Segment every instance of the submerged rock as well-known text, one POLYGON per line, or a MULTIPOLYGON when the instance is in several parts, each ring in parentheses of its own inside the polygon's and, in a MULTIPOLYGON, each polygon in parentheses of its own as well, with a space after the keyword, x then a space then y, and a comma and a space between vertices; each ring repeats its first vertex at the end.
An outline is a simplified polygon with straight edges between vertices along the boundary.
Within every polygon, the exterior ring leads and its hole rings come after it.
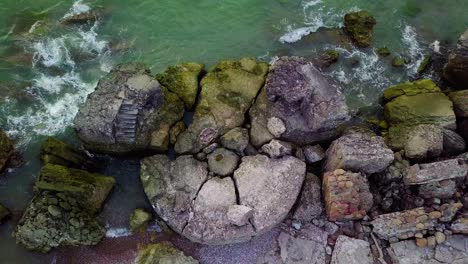
POLYGON ((201 98, 199 103, 196 108, 193 122, 185 132, 180 135, 176 144, 175 149, 177 153, 196 153, 214 141, 220 136, 232 129, 243 125, 246 114, 262 86, 265 80, 265 76, 268 70, 268 64, 258 62, 253 59, 245 58, 238 61, 223 61, 218 63, 208 74, 204 76, 201 82, 201 98))
POLYGON ((325 165, 325 171, 333 171, 337 169, 342 169, 370 174, 380 172, 384 170, 393 162, 394 158, 393 151, 386 146, 383 138, 366 129, 360 128, 353 128, 343 136, 333 142, 327 151, 327 159, 325 165))
POLYGON ((332 172, 326 172, 323 177, 322 187, 327 215, 330 221, 341 221, 362 219, 366 215, 368 210, 373 206, 373 197, 369 190, 369 186, 366 178, 359 173, 347 172, 341 169, 339 169, 332 172))
POLYGON ((7 166, 8 162, 14 151, 13 143, 12 142, 8 137, 4 131, 0 130, 0 172, 4 170, 7 166))
POLYGON ((372 44, 373 38, 373 29, 377 22, 374 17, 370 15, 367 11, 360 11, 346 14, 344 18, 344 23, 345 29, 349 34, 358 47, 368 47, 372 44))
POLYGON ((74 198, 80 206, 91 212, 98 212, 102 205, 115 183, 115 178, 98 174, 90 173, 86 171, 64 167, 59 165, 46 164, 42 169, 39 177, 36 182, 35 187, 40 190, 49 191, 62 192, 74 198))
POLYGON ((183 252, 175 248, 172 245, 159 243, 157 244, 151 244, 143 246, 139 249, 138 254, 135 260, 135 264, 182 264, 198 264, 199 262, 190 256, 186 256, 183 252))
POLYGON ((49 137, 41 146, 41 160, 46 164, 52 164, 61 165, 66 167, 81 168, 88 168, 94 166, 89 156, 86 152, 79 149, 73 147, 53 137, 49 137))
POLYGON ((449 60, 444 69, 444 77, 459 89, 465 89, 468 82, 468 30, 466 30, 460 37, 456 48, 451 52, 449 56, 449 60))
POLYGON ((330 264, 373 264, 374 262, 371 252, 369 243, 367 241, 358 239, 351 238, 343 235, 340 235, 336 241, 335 247, 333 253, 330 264))
POLYGON ((269 118, 273 117, 278 118, 284 122, 286 130, 281 136, 283 140, 299 144, 310 144, 331 139, 338 135, 338 128, 347 122, 350 118, 344 96, 338 87, 328 79, 310 62, 298 57, 282 57, 275 62, 271 67, 265 86, 267 98, 267 113, 269 113, 269 118))
POLYGON ((136 209, 135 209, 133 213, 130 215, 129 222, 130 229, 133 231, 135 231, 143 227, 151 220, 152 216, 151 214, 147 212, 144 209, 138 208, 136 209))
POLYGON ((156 75, 157 80, 165 87, 174 93, 178 95, 180 99, 184 102, 186 110, 192 109, 195 103, 197 95, 199 88, 199 77, 204 68, 204 64, 192 63, 185 63, 179 65, 168 67, 164 73, 156 75))
POLYGON ((8 209, 6 208, 1 204, 0 205, 0 223, 1 223, 3 219, 9 215, 10 215, 10 213, 8 209))
POLYGON ((89 95, 84 106, 80 110, 74 120, 75 130, 87 149, 100 152, 121 154, 144 150, 164 151, 168 149, 170 128, 178 121, 182 119, 184 112, 184 107, 183 103, 176 94, 172 93, 162 86, 150 75, 149 70, 142 64, 132 63, 118 66, 99 82, 94 92, 89 95))

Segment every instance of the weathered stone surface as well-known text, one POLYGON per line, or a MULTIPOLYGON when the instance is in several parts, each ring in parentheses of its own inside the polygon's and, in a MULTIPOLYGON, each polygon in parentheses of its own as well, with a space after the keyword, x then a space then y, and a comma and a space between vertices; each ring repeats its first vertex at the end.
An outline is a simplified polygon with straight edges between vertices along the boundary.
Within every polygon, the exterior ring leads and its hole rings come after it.
POLYGON ((303 151, 304 157, 306 161, 308 164, 312 164, 319 161, 323 160, 326 157, 325 152, 321 146, 319 145, 316 145, 312 146, 307 146, 303 147, 303 151))
POLYGON ((452 155, 456 155, 462 153, 466 148, 466 143, 464 139, 460 135, 453 131, 452 130, 444 129, 443 134, 443 151, 445 154, 452 155))
POLYGON ((451 224, 450 229, 451 230, 455 233, 466 235, 468 235, 468 215, 466 214, 464 214, 457 219, 451 224))
POLYGON ((164 73, 158 74, 157 73, 156 78, 161 84, 172 92, 178 95, 178 96, 184 103, 187 110, 192 109, 195 103, 199 87, 199 76, 203 70, 204 66, 203 64, 193 63, 185 63, 169 67, 168 67, 164 73))
POLYGON ((445 180, 437 182, 433 182, 421 185, 419 188, 419 195, 424 198, 428 199, 433 198, 447 199, 452 197, 455 194, 456 190, 456 182, 453 180, 445 180))
POLYGON ((438 211, 433 211, 429 213, 426 213, 423 207, 416 208, 411 210, 380 215, 374 219, 371 223, 374 227, 373 232, 378 235, 382 239, 390 240, 393 239, 407 239, 415 236, 419 232, 424 232, 424 230, 433 230, 436 226, 438 221, 447 222, 452 220, 456 212, 461 208, 461 204, 454 203, 452 204, 445 204, 440 207, 438 211))
POLYGON ((444 69, 444 77, 448 80, 459 89, 463 89, 468 82, 468 74, 467 76, 468 68, 468 29, 460 37, 456 48, 452 52, 449 56, 449 60, 444 69))
POLYGON ((141 173, 140 177, 146 194, 154 209, 159 216, 173 229, 177 232, 181 233, 189 218, 189 211, 192 202, 196 197, 203 183, 207 180, 208 172, 206 163, 195 160, 192 156, 180 156, 174 161, 170 161, 168 157, 164 155, 156 155, 142 160, 141 165, 141 173))
POLYGON ((86 148, 91 150, 108 153, 125 153, 150 149, 160 151, 167 150, 169 142, 169 130, 177 121, 181 120, 184 113, 183 103, 175 94, 160 86, 159 82, 153 78, 143 64, 133 63, 118 66, 99 82, 94 92, 89 95, 84 105, 75 118, 74 123, 77 134, 84 143, 86 148))
POLYGON ((295 202, 299 194, 305 175, 305 163, 293 157, 288 156, 280 159, 270 159, 263 155, 243 157, 242 162, 238 169, 234 172, 234 177, 238 190, 240 204, 253 208, 255 212, 252 218, 252 223, 255 227, 257 232, 261 233, 265 232, 281 222, 285 218, 295 202))
POLYGON ((135 209, 133 213, 130 215, 129 222, 130 229, 133 231, 135 231, 143 227, 151 220, 152 216, 151 214, 147 212, 144 209, 138 208, 136 209, 135 209))
POLYGON ((413 240, 407 240, 396 243, 392 243, 387 250, 394 264, 438 264, 443 263, 460 264, 468 262, 468 251, 465 245, 468 243, 468 238, 460 235, 455 236, 451 236, 445 243, 441 244, 434 248, 426 247, 418 247, 413 240))
POLYGON ((241 205, 231 205, 229 208, 227 213, 228 219, 232 224, 239 226, 243 226, 248 224, 249 223, 249 219, 253 216, 254 211, 249 207, 241 205))
POLYGON ((402 95, 412 96, 425 93, 436 93, 441 91, 439 87, 431 80, 427 79, 413 82, 407 82, 395 85, 390 87, 385 90, 383 96, 384 100, 389 101, 402 95))
POLYGON ((250 141, 252 145, 256 147, 260 147, 268 142, 274 138, 275 136, 271 134, 268 128, 268 112, 267 105, 268 101, 265 88, 262 88, 261 92, 260 92, 250 110, 249 115, 251 123, 251 127, 249 132, 250 134, 250 141))
POLYGON ((368 242, 363 240, 351 238, 340 234, 336 242, 331 261, 330 264, 373 264, 374 262, 370 249, 370 246, 368 242))
POLYGON ((284 123, 281 119, 276 117, 271 117, 273 118, 269 118, 267 123, 267 127, 269 131, 274 137, 279 138, 285 131, 286 133, 286 128, 284 123))
POLYGON ((219 137, 234 128, 240 126, 244 123, 245 115, 262 86, 265 80, 265 76, 268 70, 268 65, 265 63, 260 63, 252 59, 245 58, 238 61, 223 61, 218 63, 201 81, 201 98, 199 103, 196 108, 193 122, 185 132, 180 135, 176 144, 175 149, 177 153, 195 153, 211 143, 219 137))
POLYGON ((50 164, 46 164, 42 169, 39 177, 36 182, 35 187, 40 190, 62 192, 77 200, 81 207, 85 208, 91 212, 95 212, 99 211, 106 198, 113 187, 115 183, 115 178, 98 174, 90 173, 86 171, 64 167, 59 165, 50 164))
POLYGON ((97 20, 98 20, 98 14, 94 12, 89 11, 87 12, 83 12, 76 14, 69 15, 64 17, 61 21, 62 24, 67 25, 84 24, 93 22, 97 20))
POLYGON ((1 130, 0 131, 0 172, 4 170, 10 158, 13 153, 14 149, 12 141, 10 140, 6 134, 6 133, 1 130))
POLYGON ((65 166, 65 167, 82 168, 92 167, 93 164, 89 156, 83 151, 79 149, 73 147, 53 137, 49 137, 41 146, 41 159, 44 163, 48 163, 65 166))
POLYGON ((62 192, 59 193, 43 191, 35 196, 23 215, 16 228, 14 235, 16 241, 27 249, 36 251, 47 252, 56 247, 61 246, 71 246, 94 245, 101 240, 105 233, 103 226, 94 218, 93 211, 86 208, 81 207, 78 200, 62 192))
POLYGON ((274 139, 269 143, 262 146, 262 150, 272 158, 280 158, 287 155, 291 155, 292 153, 292 145, 288 142, 287 142, 274 139))
POLYGON ((243 155, 245 150, 249 144, 249 134, 248 129, 239 127, 238 127, 229 131, 220 138, 220 141, 223 146, 228 149, 235 151, 239 154, 243 155))
POLYGON ((172 126, 169 132, 170 142, 170 144, 174 145, 177 141, 178 136, 183 132, 186 130, 186 126, 184 122, 182 121, 180 121, 178 122, 172 126))
POLYGON ((326 263, 326 251, 327 239, 328 233, 311 224, 306 224, 299 230, 290 229, 288 230, 283 230, 278 237, 277 242, 272 249, 263 256, 257 259, 257 264, 321 264, 326 263))
POLYGON ((7 208, 5 208, 1 203, 0 206, 0 224, 2 220, 2 219, 9 215, 10 213, 7 208))
POLYGON ((239 157, 233 152, 223 148, 219 148, 213 152, 208 155, 208 160, 209 170, 214 173, 221 176, 226 176, 232 174, 237 167, 239 162, 239 157))
MULTIPOLYGON (((460 90, 462 91, 457 91, 449 93, 449 97, 453 103, 454 107, 454 110, 457 117, 468 118, 468 90, 460 90)), ((464 88, 466 87, 461 87, 464 88)))
POLYGON ((281 119, 284 123, 286 130, 281 136, 281 139, 294 143, 301 144, 311 144, 322 141, 331 139, 338 134, 337 129, 349 120, 348 110, 344 96, 338 87, 326 77, 310 62, 298 57, 281 57, 272 65, 265 84, 265 88, 268 101, 267 106, 269 118, 275 117, 281 119))
POLYGON ((383 138, 374 134, 373 132, 363 129, 355 129, 334 141, 326 152, 327 158, 325 166, 325 171, 333 171, 337 169, 343 169, 370 174, 380 172, 384 170, 393 162, 394 158, 393 151, 386 146, 383 138))
POLYGON ((424 164, 416 164, 410 167, 408 171, 404 176, 404 180, 405 184, 410 185, 415 185, 428 183, 435 182, 452 179, 465 177, 468 171, 468 165, 464 163, 461 159, 451 159, 447 160, 424 164))
POLYGON ((358 173, 347 172, 341 169, 339 169, 332 172, 326 172, 323 177, 322 189, 325 201, 325 206, 329 220, 331 221, 352 220, 362 219, 366 215, 368 210, 372 207, 373 201, 373 197, 369 190, 367 179, 358 173))
POLYGON ((157 244, 152 244, 146 245, 140 248, 137 256, 135 260, 136 264, 172 264, 198 264, 199 262, 190 256, 186 256, 183 252, 175 248, 172 245, 159 243, 157 244))
POLYGON ((422 159, 438 157, 442 153, 444 144, 444 135, 443 130, 441 127, 433 125, 418 125, 412 127, 407 130, 406 141, 404 148, 405 152, 405 156, 410 159, 422 159))
POLYGON ((373 38, 373 28, 377 23, 374 17, 370 15, 367 11, 360 11, 346 14, 344 18, 344 23, 345 29, 356 44, 357 46, 362 47, 368 47, 372 44, 373 38))
POLYGON ((316 175, 307 172, 299 200, 297 202, 297 206, 295 212, 294 210, 293 219, 306 223, 310 222, 321 215, 323 210, 323 204, 321 200, 321 183, 319 179, 316 175))

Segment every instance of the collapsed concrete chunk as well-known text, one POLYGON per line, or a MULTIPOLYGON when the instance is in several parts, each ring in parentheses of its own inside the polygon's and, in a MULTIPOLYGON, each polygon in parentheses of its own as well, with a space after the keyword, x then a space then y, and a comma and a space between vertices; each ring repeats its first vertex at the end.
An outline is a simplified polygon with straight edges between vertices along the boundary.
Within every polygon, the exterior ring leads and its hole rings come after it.
POLYGON ((331 139, 337 136, 339 127, 347 122, 350 118, 344 96, 339 87, 329 79, 311 62, 299 57, 281 57, 272 65, 265 84, 265 88, 267 97, 267 109, 269 114, 269 118, 277 118, 283 121, 286 130, 281 135, 281 139, 297 144, 312 144, 331 139))
POLYGON ((361 219, 366 215, 368 210, 372 207, 373 201, 373 197, 369 190, 367 179, 359 173, 348 172, 341 169, 339 169, 332 172, 328 172, 324 174, 322 183, 325 202, 325 206, 329 220, 331 221, 354 220, 361 219))
POLYGON ((152 244, 146 245, 140 248, 137 256, 135 260, 135 264, 161 264, 165 263, 178 264, 198 264, 199 262, 193 258, 189 256, 187 256, 181 251, 169 244, 157 243, 159 244, 152 244))
POLYGON ((447 199, 452 197, 455 193, 457 189, 456 186, 456 182, 453 180, 443 180, 443 181, 427 183, 428 184, 422 184, 419 188, 419 195, 424 198, 427 199, 434 198, 447 199))
POLYGON ((336 242, 331 261, 330 264, 373 264, 374 262, 370 249, 370 246, 368 242, 363 240, 351 238, 340 234, 336 242))
POLYGON ((186 131, 180 135, 176 144, 175 149, 177 153, 196 153, 211 143, 220 136, 232 129, 240 126, 244 123, 245 115, 262 86, 265 80, 265 76, 268 70, 268 65, 249 58, 245 58, 238 61, 223 61, 218 63, 201 81, 201 99, 196 108, 193 122, 186 131))
POLYGON ((103 238, 105 231, 102 225, 94 218, 94 214, 87 208, 80 206, 80 200, 76 199, 65 192, 53 192, 43 191, 35 196, 19 222, 14 234, 17 242, 29 250, 40 251, 45 253, 58 246, 70 246, 95 245, 103 238))
POLYGON ((40 177, 37 180, 35 185, 39 190, 43 190, 61 192, 65 193, 70 196, 75 198, 82 207, 92 212, 96 212, 99 211, 106 198, 113 187, 115 183, 115 179, 112 177, 91 173, 82 170, 67 168, 59 165, 47 164, 41 169, 40 177))
POLYGON ((327 157, 325 167, 325 171, 333 171, 337 169, 342 169, 370 174, 380 172, 384 170, 393 162, 394 158, 393 151, 386 146, 383 138, 374 134, 372 131, 365 129, 354 128, 346 134, 333 142, 326 153, 327 157))
POLYGON ((404 180, 405 184, 410 185, 414 185, 423 184, 458 178, 462 178, 466 176, 468 171, 468 165, 464 163, 461 159, 450 159, 448 160, 424 164, 416 164, 410 167, 408 171, 404 176, 404 180))
POLYGON ((241 164, 234 174, 234 178, 238 189, 240 204, 254 208, 254 214, 252 218, 252 222, 258 233, 263 233, 270 229, 279 223, 285 218, 297 199, 305 176, 305 163, 293 157, 289 156, 278 159, 270 159, 263 155, 252 156, 244 157, 241 164))

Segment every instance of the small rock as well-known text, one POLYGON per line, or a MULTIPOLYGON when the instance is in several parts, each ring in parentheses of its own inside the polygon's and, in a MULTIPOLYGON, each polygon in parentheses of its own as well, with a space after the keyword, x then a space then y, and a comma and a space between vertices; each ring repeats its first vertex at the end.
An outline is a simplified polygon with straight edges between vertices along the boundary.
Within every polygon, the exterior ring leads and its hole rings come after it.
POLYGON ((443 152, 448 155, 456 155, 462 153, 466 148, 466 143, 464 139, 460 135, 453 131, 452 130, 444 129, 443 134, 443 152))
POLYGON ((442 244, 446 239, 446 237, 444 233, 440 232, 436 232, 435 235, 435 239, 437 243, 438 244, 442 244))
POLYGON ((171 127, 170 132, 169 130, 170 143, 174 145, 177 141, 178 136, 183 132, 186 130, 186 126, 184 122, 180 121, 175 124, 175 125, 171 127))
POLYGON ((223 148, 219 148, 212 153, 208 155, 208 164, 210 171, 218 175, 222 176, 226 176, 232 174, 237 167, 239 162, 239 157, 233 152, 223 148))
POLYGON ((185 255, 182 251, 178 250, 171 245, 167 244, 157 243, 159 244, 152 244, 146 245, 140 248, 137 256, 135 260, 135 264, 163 263, 180 264, 198 264, 199 262, 193 258, 185 255))
POLYGON ((305 146, 303 149, 304 156, 307 163, 310 164, 323 160, 325 157, 325 152, 321 146, 319 145, 315 145, 313 146, 305 146))
POLYGON ((56 217, 60 217, 62 213, 59 207, 58 207, 54 205, 49 205, 48 210, 48 211, 52 216, 56 217))
POLYGON ((424 247, 428 246, 428 240, 425 238, 417 238, 416 241, 416 245, 419 247, 424 247))
POLYGON ((436 245, 436 240, 434 236, 431 236, 427 238, 427 246, 430 247, 435 247, 436 245))
POLYGON ((247 206, 239 205, 233 205, 229 207, 227 215, 229 221, 233 224, 237 226, 243 226, 249 223, 249 219, 253 216, 254 212, 253 209, 247 206))
POLYGON ((240 154, 243 155, 245 150, 249 144, 249 134, 248 130, 249 129, 238 127, 229 131, 220 138, 221 145, 228 149, 235 151, 240 154))
POLYGON ((218 143, 213 143, 209 145, 203 149, 203 151, 205 154, 209 154, 216 150, 218 147, 219 146, 218 143))
POLYGON ((377 22, 374 17, 370 15, 367 11, 360 11, 346 14, 344 18, 344 24, 346 32, 348 32, 353 40, 356 44, 358 46, 363 48, 368 47, 372 44, 373 38, 373 29, 377 22))
POLYGON ((129 224, 131 230, 134 231, 135 231, 141 227, 145 226, 151 219, 152 217, 152 215, 144 210, 145 209, 138 208, 130 215, 129 224))
POLYGON ((281 119, 276 117, 273 117, 268 119, 267 127, 270 133, 277 138, 280 138, 283 133, 286 132, 286 128, 284 123, 281 119))
POLYGON ((267 144, 262 146, 262 150, 272 158, 280 158, 287 155, 291 155, 292 153, 292 146, 290 143, 274 139, 267 144))

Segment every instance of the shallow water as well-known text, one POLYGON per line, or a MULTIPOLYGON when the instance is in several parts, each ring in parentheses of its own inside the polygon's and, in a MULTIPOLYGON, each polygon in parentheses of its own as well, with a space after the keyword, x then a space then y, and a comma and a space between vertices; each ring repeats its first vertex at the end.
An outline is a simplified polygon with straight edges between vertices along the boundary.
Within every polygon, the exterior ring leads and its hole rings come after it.
MULTIPOLYGON (((297 55, 311 57, 325 49, 338 48, 343 58, 328 71, 342 86, 352 107, 356 109, 375 105, 383 89, 392 84, 411 79, 431 42, 438 41, 452 45, 468 24, 468 0, 429 0, 425 1, 411 0, 221 0, 100 0, 68 1, 46 0, 3 0, 0 9, 0 125, 16 142, 25 159, 25 164, 19 168, 10 170, 0 177, 0 202, 16 213, 14 218, 0 226, 0 263, 47 263, 53 260, 56 252, 42 259, 15 245, 10 235, 18 218, 29 203, 33 183, 40 167, 38 159, 39 145, 47 135, 54 135, 72 144, 79 144, 70 126, 74 116, 99 79, 117 63, 136 60, 146 62, 155 73, 163 70, 169 65, 185 61, 196 61, 204 63, 209 67, 221 59, 250 56, 269 61, 278 55, 297 55), (409 58, 412 62, 404 69, 395 69, 390 66, 390 59, 380 59, 372 49, 359 50, 354 48, 338 47, 319 29, 323 27, 333 28, 341 25, 343 15, 347 12, 361 9, 370 11, 378 21, 375 31, 375 47, 387 46, 392 52, 409 58), (87 9, 100 10, 103 15, 101 21, 89 26, 62 26, 59 22, 63 17, 87 9), (35 36, 26 33, 35 30, 42 33, 35 36), (49 30, 43 30, 39 21, 44 22, 49 30)), ((128 215, 136 206, 148 206, 138 179, 138 162, 109 159, 105 172, 116 177, 118 183, 103 211, 102 218, 113 231, 125 227, 128 215)), ((65 260, 55 258, 57 264, 65 260)), ((210 254, 206 250, 199 254, 210 254)))

